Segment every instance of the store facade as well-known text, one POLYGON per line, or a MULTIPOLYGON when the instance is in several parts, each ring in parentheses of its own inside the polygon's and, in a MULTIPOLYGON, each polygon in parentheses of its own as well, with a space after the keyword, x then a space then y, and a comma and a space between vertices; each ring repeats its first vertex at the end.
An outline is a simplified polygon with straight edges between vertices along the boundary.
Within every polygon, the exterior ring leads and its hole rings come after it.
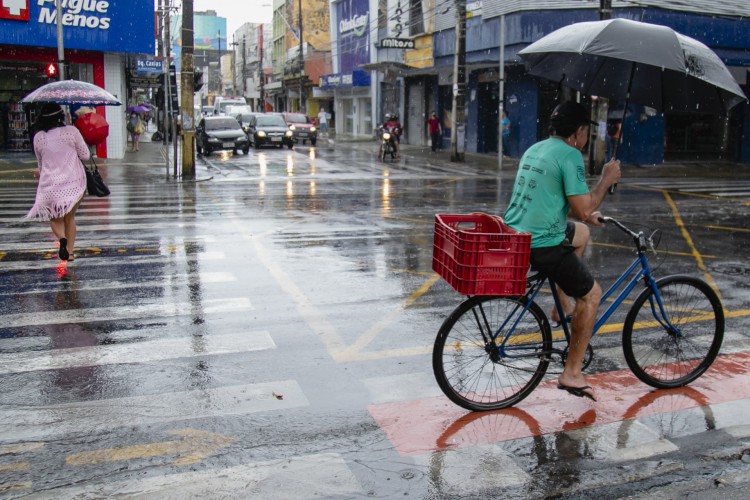
MULTIPOLYGON (((98 107, 96 112, 105 116, 111 128, 108 140, 98 146, 96 152, 100 158, 123 158, 127 144, 125 125, 126 85, 126 69, 129 57, 152 55, 154 51, 154 6, 152 0, 62 0, 63 41, 66 79, 76 79, 98 85, 119 98, 124 107, 98 107)), ((54 0, 19 0, 10 7, 0 6, 0 152, 19 152, 31 150, 29 127, 34 115, 34 107, 21 105, 19 101, 27 94, 51 80, 45 68, 58 63, 56 9, 54 0)))

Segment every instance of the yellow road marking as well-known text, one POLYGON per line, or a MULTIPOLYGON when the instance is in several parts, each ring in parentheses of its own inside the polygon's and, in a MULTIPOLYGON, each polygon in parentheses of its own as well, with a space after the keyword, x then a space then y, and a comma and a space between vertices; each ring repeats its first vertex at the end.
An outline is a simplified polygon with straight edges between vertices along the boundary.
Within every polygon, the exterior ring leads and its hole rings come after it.
POLYGON ((408 297, 402 306, 388 314, 384 316, 368 330, 363 334, 358 337, 356 341, 339 354, 336 360, 343 361, 347 361, 358 356, 361 350, 371 343, 379 334, 399 317, 403 314, 403 310, 409 307, 413 304, 431 288, 440 278, 437 274, 432 274, 434 275, 417 290, 408 297))
POLYGON ((4 445, 0 446, 0 455, 15 454, 22 453, 35 450, 44 447, 44 442, 31 442, 29 443, 25 443, 4 445))
POLYGON ((234 443, 236 439, 209 432, 192 429, 181 429, 166 432, 167 434, 179 436, 178 440, 138 445, 121 448, 99 450, 76 453, 66 456, 66 465, 87 465, 126 460, 147 458, 170 455, 178 455, 180 456, 171 462, 175 465, 185 465, 198 462, 217 452, 223 448, 234 443))
POLYGON ((30 466, 30 462, 19 462, 15 463, 0 464, 0 473, 19 472, 24 472, 29 470, 30 466))
POLYGON ((4 493, 16 491, 29 490, 33 487, 31 482, 21 482, 19 483, 14 483, 0 484, 0 493, 4 493))
POLYGON ((663 191, 663 194, 672 211, 674 219, 689 247, 698 267, 703 273, 704 278, 707 282, 714 290, 721 300, 721 294, 713 278, 708 271, 703 261, 703 257, 698 251, 693 242, 691 237, 684 224, 675 203, 667 191, 663 191))

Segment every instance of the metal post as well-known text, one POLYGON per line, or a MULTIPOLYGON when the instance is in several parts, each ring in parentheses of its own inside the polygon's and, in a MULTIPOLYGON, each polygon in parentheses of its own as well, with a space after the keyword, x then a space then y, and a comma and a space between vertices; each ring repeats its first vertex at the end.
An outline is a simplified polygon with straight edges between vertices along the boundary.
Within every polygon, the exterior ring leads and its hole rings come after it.
POLYGON ((304 83, 304 60, 303 47, 304 43, 303 32, 302 5, 302 0, 298 0, 299 16, 299 79, 299 87, 300 91, 299 102, 299 108, 298 112, 304 113, 304 101, 303 97, 304 83))
POLYGON ((466 13, 466 0, 455 0, 456 19, 455 36, 455 48, 453 82, 452 117, 451 140, 451 162, 464 162, 465 121, 465 93, 466 89, 465 66, 465 35, 466 13))
POLYGON ((165 75, 163 92, 164 96, 163 127, 163 141, 165 156, 165 162, 167 177, 169 174, 169 166, 170 164, 168 142, 170 129, 171 125, 170 118, 171 95, 170 88, 170 36, 169 11, 171 7, 170 0, 166 0, 163 14, 164 18, 164 55, 165 75))
POLYGON ((181 113, 182 121, 181 126, 182 146, 181 177, 195 178, 195 161, 194 140, 195 136, 194 97, 194 40, 193 17, 193 0, 183 0, 182 7, 182 42, 181 65, 181 113))
MULTIPOLYGON (((599 135, 600 130, 594 130, 593 125, 590 130, 589 139, 589 175, 599 175, 606 160, 606 150, 608 138, 605 127, 604 138, 599 135)), ((607 122, 609 100, 601 97, 592 103, 591 119, 596 123, 607 122)), ((604 20, 611 19, 611 0, 600 0, 599 19, 604 20)))
POLYGON ((265 112, 265 93, 264 84, 265 76, 263 68, 263 54, 264 50, 263 35, 263 24, 260 24, 259 33, 259 63, 260 95, 261 109, 255 111, 265 112))
POLYGON ((502 170, 503 166, 503 157, 505 153, 503 149, 503 125, 504 101, 505 59, 504 55, 505 45, 505 20, 504 15, 500 15, 500 37, 499 60, 499 81, 498 102, 498 119, 500 134, 499 133, 498 156, 498 161, 499 169, 502 170))
POLYGON ((62 0, 56 0, 56 17, 57 39, 58 63, 58 70, 59 80, 61 81, 65 79, 65 71, 64 48, 63 26, 62 21, 62 0))

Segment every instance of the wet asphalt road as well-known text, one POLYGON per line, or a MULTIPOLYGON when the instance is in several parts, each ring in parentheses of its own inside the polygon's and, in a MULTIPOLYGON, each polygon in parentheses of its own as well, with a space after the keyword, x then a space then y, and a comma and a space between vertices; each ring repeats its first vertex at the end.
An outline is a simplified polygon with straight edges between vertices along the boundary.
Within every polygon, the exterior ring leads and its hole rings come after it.
MULTIPOLYGON (((96 498, 115 495, 161 498, 349 498, 620 497, 650 493, 732 497, 750 478, 743 456, 750 430, 744 428, 750 395, 727 394, 708 379, 689 391, 652 393, 642 384, 628 410, 607 412, 606 405, 626 396, 614 389, 599 407, 543 386, 513 411, 470 415, 442 397, 431 373, 431 343, 443 319, 462 298, 430 271, 434 213, 501 212, 509 196, 514 169, 499 173, 492 163, 451 164, 421 152, 387 164, 376 161, 373 144, 338 145, 322 142, 317 148, 251 151, 248 155, 215 154, 199 161, 198 182, 166 179, 155 155, 110 162, 103 169, 113 193, 108 199, 86 198, 79 212, 79 259, 67 266, 59 263, 48 226, 17 222, 33 201, 34 185, 22 160, 0 186, 0 307, 3 317, 0 327, 0 495, 63 498, 96 498)), ((632 171, 602 209, 608 215, 662 230, 657 275, 684 273, 703 277, 718 288, 728 316, 723 356, 742 356, 748 352, 750 232, 745 221, 750 195, 749 176, 735 173, 709 179, 632 171)), ((630 243, 615 229, 596 230, 587 256, 600 283, 609 284, 633 257, 630 243)), ((627 372, 617 332, 597 336, 591 374, 627 372)), ((738 369, 732 387, 741 386, 750 376, 738 369)), ((625 307, 610 322, 622 323, 625 307)))

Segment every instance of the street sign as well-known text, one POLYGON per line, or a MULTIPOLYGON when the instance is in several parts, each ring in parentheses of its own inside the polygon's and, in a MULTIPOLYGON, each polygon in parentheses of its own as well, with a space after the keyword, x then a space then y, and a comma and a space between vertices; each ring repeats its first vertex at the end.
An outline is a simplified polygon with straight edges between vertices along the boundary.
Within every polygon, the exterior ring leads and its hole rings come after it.
POLYGON ((163 62, 162 60, 136 59, 136 73, 143 75, 155 75, 160 74, 164 72, 163 62))

